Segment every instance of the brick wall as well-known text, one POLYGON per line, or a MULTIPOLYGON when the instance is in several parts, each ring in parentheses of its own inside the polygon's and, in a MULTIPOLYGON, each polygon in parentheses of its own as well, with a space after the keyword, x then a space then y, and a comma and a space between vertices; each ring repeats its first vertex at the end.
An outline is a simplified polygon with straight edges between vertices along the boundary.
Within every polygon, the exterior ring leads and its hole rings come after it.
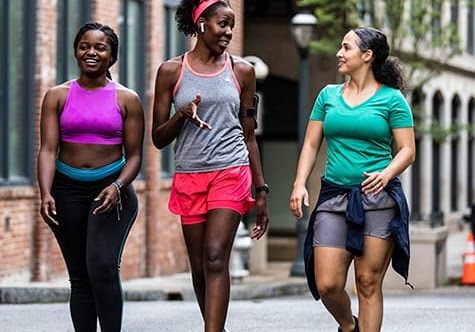
MULTIPOLYGON (((146 76, 145 109, 146 124, 143 174, 145 179, 135 181, 134 185, 139 198, 139 213, 124 248, 121 266, 121 274, 124 279, 165 275, 188 270, 188 261, 179 218, 169 212, 167 207, 171 182, 160 178, 160 152, 151 144, 150 135, 155 76, 156 71, 163 58, 163 18, 163 0, 158 0, 146 1, 146 32, 147 50, 144 56, 147 66, 146 76)), ((0 188, 0 281, 17 280, 30 280, 43 281, 66 275, 64 262, 57 244, 50 230, 39 215, 39 194, 35 179, 32 186, 0 188)), ((36 108, 34 132, 35 138, 34 152, 35 162, 39 147, 39 125, 41 101, 47 89, 56 84, 56 10, 57 0, 36 0, 36 16, 35 101, 36 108)), ((120 0, 92 0, 91 7, 93 20, 109 25, 119 34, 120 0)), ((230 50, 232 54, 240 55, 242 48, 242 15, 237 13, 237 24, 230 50)), ((118 78, 120 61, 110 69, 114 78, 118 78)), ((234 12, 241 10, 241 0, 232 0, 234 12)), ((64 47, 71 47, 72 42, 64 47)))
POLYGON ((32 257, 31 245, 32 245, 31 239, 32 229, 35 212, 32 210, 31 202, 34 198, 34 191, 30 188, 26 187, 18 188, 0 191, 0 219, 1 223, 0 228, 0 279, 14 276, 16 278, 29 278, 30 272, 29 268, 32 257))
POLYGON ((146 213, 147 227, 146 240, 148 244, 147 248, 146 271, 147 276, 154 276, 174 273, 178 271, 184 271, 188 269, 188 262, 184 245, 179 218, 169 212, 167 206, 170 186, 168 180, 160 180, 160 153, 151 142, 150 134, 152 119, 152 112, 154 92, 154 87, 156 72, 164 57, 163 45, 164 41, 164 27, 158 22, 163 22, 164 11, 162 3, 158 1, 152 1, 148 3, 146 20, 151 23, 147 25, 148 46, 147 53, 153 55, 148 57, 147 66, 147 77, 148 83, 146 91, 147 104, 146 117, 145 152, 146 176, 146 192, 147 206, 146 213))
POLYGON ((229 47, 229 53, 239 56, 242 56, 243 44, 244 19, 244 1, 240 0, 231 0, 231 4, 232 8, 235 13, 235 27, 233 30, 233 38, 229 47))

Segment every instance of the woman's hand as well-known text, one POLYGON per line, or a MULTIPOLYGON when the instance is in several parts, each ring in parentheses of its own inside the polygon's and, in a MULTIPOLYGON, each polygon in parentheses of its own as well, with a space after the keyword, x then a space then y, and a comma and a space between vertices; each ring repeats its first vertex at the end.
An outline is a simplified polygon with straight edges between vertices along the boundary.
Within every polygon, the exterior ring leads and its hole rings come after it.
POLYGON ((366 176, 366 179, 361 183, 363 193, 367 195, 375 195, 381 192, 385 187, 389 181, 390 179, 386 176, 384 172, 377 172, 371 173, 363 172, 364 176, 366 176))
POLYGON ((40 212, 42 217, 46 223, 52 224, 59 225, 59 224, 56 218, 56 211, 55 202, 54 198, 50 195, 47 196, 42 198, 41 203, 41 207, 40 212))
POLYGON ((256 218, 257 216, 256 224, 253 228, 250 235, 251 239, 259 239, 263 236, 266 231, 268 226, 269 218, 267 203, 267 196, 266 198, 267 193, 263 192, 264 193, 258 193, 256 199, 256 206, 255 204, 256 212, 256 218))
POLYGON ((303 204, 307 207, 309 207, 309 195, 307 190, 304 186, 298 185, 300 186, 294 186, 294 188, 291 194, 290 201, 290 209, 294 216, 299 219, 303 217, 302 204, 303 204))
POLYGON ((197 113, 198 109, 198 105, 201 101, 201 97, 198 93, 193 101, 178 110, 179 113, 193 123, 203 129, 210 130, 212 129, 211 125, 200 119, 197 113))
POLYGON ((99 194, 94 200, 95 201, 102 201, 102 202, 98 207, 94 209, 93 214, 98 214, 107 212, 118 205, 120 201, 120 196, 118 191, 115 185, 111 184, 102 190, 99 194))

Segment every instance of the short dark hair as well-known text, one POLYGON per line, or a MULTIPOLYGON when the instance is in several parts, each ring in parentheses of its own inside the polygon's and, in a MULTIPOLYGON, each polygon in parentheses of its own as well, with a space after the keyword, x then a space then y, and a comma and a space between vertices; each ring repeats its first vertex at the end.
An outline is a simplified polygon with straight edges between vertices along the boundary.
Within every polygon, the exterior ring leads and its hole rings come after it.
MULTIPOLYGON (((80 40, 84 33, 91 30, 98 30, 103 32, 106 36, 109 42, 111 49, 111 55, 112 59, 109 65, 109 68, 117 61, 118 57, 119 44, 119 40, 117 35, 113 29, 107 25, 102 24, 97 22, 89 22, 81 26, 74 40, 73 46, 74 48, 74 54, 76 57, 77 48, 80 40)), ((110 78, 110 73, 108 73, 108 77, 110 78)))

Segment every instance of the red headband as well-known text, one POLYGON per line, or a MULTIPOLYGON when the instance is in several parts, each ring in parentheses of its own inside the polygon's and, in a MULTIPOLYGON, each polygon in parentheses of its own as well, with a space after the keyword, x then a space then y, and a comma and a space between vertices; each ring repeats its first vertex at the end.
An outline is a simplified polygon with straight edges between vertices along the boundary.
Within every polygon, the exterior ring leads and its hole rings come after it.
POLYGON ((192 16, 193 22, 196 23, 196 22, 200 16, 207 8, 215 3, 223 1, 224 0, 203 0, 193 9, 192 16))

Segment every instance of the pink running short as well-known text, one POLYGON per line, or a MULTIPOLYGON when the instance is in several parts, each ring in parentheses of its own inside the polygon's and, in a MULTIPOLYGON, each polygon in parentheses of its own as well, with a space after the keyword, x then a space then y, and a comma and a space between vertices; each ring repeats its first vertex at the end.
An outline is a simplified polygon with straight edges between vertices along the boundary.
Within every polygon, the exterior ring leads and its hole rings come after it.
POLYGON ((206 221, 206 215, 209 210, 216 209, 231 209, 242 215, 251 210, 254 205, 254 200, 251 193, 252 177, 250 168, 247 164, 246 166, 239 166, 217 171, 190 173, 175 173, 173 179, 169 203, 169 210, 175 214, 180 215, 183 224, 193 224, 206 221))

